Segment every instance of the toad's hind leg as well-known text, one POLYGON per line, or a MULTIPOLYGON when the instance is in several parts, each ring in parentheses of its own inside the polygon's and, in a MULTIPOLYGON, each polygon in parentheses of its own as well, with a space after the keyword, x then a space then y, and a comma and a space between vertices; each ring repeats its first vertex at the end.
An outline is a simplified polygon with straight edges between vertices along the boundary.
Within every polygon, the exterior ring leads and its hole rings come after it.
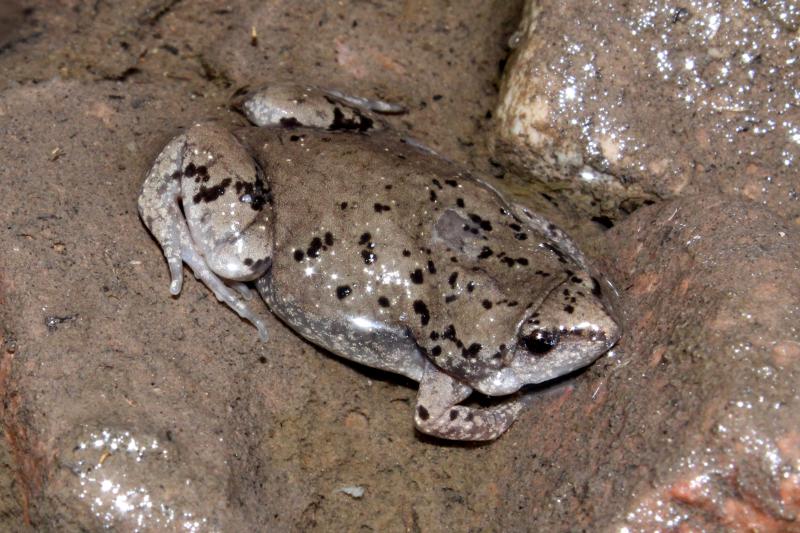
MULTIPOLYGON (((227 304, 240 316, 255 325, 262 340, 267 340, 267 328, 264 322, 237 293, 209 268, 206 260, 194 242, 181 208, 182 190, 181 183, 187 161, 186 152, 188 140, 187 135, 193 134, 191 129, 189 133, 174 138, 159 154, 143 185, 138 204, 140 215, 145 224, 161 246, 168 263, 171 277, 170 293, 177 296, 181 291, 183 275, 182 266, 184 262, 191 268, 196 277, 212 290, 218 300, 227 304)), ((194 126, 200 128, 205 126, 194 126)))
POLYGON ((485 408, 456 405, 468 397, 472 391, 471 387, 456 380, 436 367, 428 362, 418 392, 415 414, 415 424, 418 430, 424 433, 444 439, 467 441, 487 441, 494 440, 507 430, 517 417, 523 406, 519 400, 510 400, 496 406, 485 408))
POLYGON ((387 127, 377 114, 394 114, 406 112, 402 106, 382 101, 350 96, 337 91, 322 89, 317 87, 283 83, 263 87, 248 95, 244 99, 237 103, 251 122, 257 126, 312 127, 334 131, 351 131, 361 133, 383 130, 387 127))

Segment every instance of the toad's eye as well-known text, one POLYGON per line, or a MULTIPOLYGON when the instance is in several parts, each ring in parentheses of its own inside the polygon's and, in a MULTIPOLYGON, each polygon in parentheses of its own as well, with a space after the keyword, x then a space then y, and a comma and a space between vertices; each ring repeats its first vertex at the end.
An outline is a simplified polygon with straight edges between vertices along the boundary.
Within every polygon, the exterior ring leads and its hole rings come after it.
POLYGON ((539 356, 547 354, 558 345, 560 338, 559 332, 539 329, 520 339, 522 344, 531 354, 539 356))

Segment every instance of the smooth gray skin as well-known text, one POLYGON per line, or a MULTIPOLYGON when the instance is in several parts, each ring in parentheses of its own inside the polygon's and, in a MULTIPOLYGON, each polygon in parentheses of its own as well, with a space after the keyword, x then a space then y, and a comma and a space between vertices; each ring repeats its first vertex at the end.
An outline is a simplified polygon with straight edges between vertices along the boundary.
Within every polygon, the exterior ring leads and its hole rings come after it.
POLYGON ((603 298, 600 281, 593 277, 577 247, 556 227, 528 210, 510 204, 484 181, 392 132, 370 111, 387 105, 307 87, 279 84, 256 93, 242 106, 255 126, 231 133, 215 124, 197 124, 171 141, 158 157, 145 182, 139 201, 141 217, 163 248, 171 270, 173 295, 180 291, 183 261, 223 301, 267 336, 266 325, 247 302, 251 294, 244 282, 253 281, 272 312, 306 339, 346 359, 406 376, 420 383, 415 414, 415 426, 424 433, 455 440, 493 440, 503 433, 518 415, 523 403, 514 397, 490 409, 457 405, 475 390, 493 396, 514 394, 523 385, 549 380, 589 364, 612 346, 621 333, 603 298))

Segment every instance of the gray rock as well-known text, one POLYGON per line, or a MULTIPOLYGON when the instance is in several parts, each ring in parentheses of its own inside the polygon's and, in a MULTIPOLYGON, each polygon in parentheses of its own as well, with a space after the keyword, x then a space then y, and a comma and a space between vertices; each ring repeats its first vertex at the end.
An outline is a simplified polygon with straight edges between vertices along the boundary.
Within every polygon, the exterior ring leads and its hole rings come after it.
POLYGON ((543 190, 566 191, 576 209, 586 214, 617 219, 645 203, 682 194, 735 193, 767 205, 785 217, 800 221, 798 170, 800 163, 800 93, 800 43, 797 32, 798 5, 788 2, 765 3, 728 0, 713 3, 633 2, 530 1, 516 38, 516 48, 506 70, 497 111, 496 156, 513 168, 545 183, 543 190))

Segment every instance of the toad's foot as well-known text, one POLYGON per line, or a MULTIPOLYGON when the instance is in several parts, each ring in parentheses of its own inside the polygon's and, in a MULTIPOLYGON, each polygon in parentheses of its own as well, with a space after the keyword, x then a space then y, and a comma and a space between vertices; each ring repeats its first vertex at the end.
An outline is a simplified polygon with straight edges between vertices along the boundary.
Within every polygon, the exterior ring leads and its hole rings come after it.
POLYGON ((494 407, 484 408, 456 405, 468 397, 472 391, 471 387, 456 380, 428 361, 418 392, 415 414, 415 424, 418 430, 424 433, 444 439, 468 441, 489 441, 497 438, 508 429, 517 417, 523 406, 519 400, 514 399, 494 407))
POLYGON ((257 328, 260 338, 265 342, 269 336, 265 323, 242 298, 250 299, 239 285, 235 291, 211 270, 193 240, 180 206, 181 196, 181 178, 184 172, 184 154, 187 147, 186 135, 180 135, 171 141, 159 155, 144 184, 139 199, 139 210, 141 218, 161 246, 168 263, 171 277, 170 291, 172 295, 177 295, 181 292, 183 279, 182 266, 184 262, 191 268, 195 276, 211 289, 218 300, 227 304, 242 318, 249 321, 257 328))
POLYGON ((337 90, 327 89, 326 92, 330 95, 343 101, 355 107, 382 114, 404 114, 408 111, 405 107, 399 104, 356 96, 347 95, 337 90))
POLYGON ((313 127, 334 131, 348 131, 363 133, 387 130, 387 125, 376 115, 381 114, 397 114, 406 112, 405 108, 399 105, 382 101, 346 95, 338 91, 333 91, 311 86, 278 83, 263 87, 235 103, 245 114, 252 123, 258 126, 313 127))

